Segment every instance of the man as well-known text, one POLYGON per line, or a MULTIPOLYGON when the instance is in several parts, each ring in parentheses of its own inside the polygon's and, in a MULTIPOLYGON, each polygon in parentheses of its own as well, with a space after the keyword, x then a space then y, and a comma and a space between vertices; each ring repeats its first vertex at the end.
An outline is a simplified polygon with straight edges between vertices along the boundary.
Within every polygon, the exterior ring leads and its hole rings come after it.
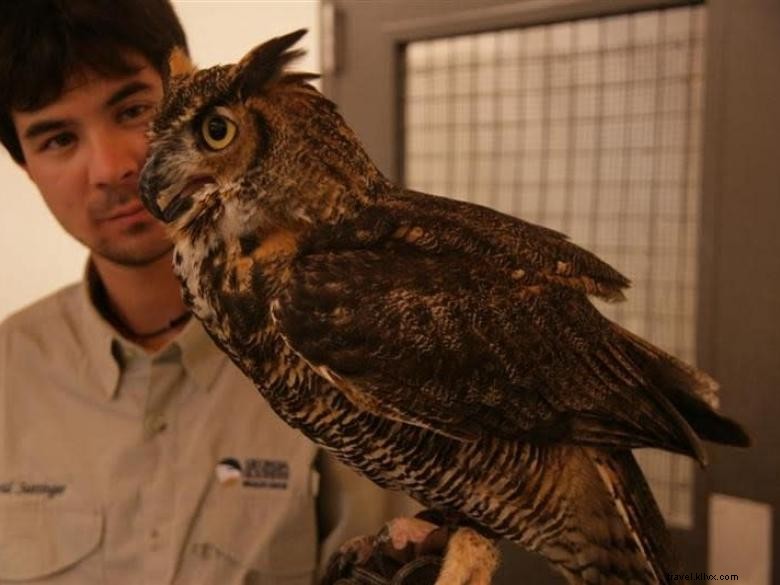
POLYGON ((39 0, 4 4, 0 18, 0 141, 39 189, 47 205, 64 229, 90 250, 84 280, 35 303, 0 324, 0 583, 90 584, 311 583, 318 563, 348 537, 373 531, 382 523, 382 492, 331 460, 275 416, 254 388, 213 344, 184 306, 171 267, 171 245, 164 230, 141 206, 136 185, 147 151, 145 131, 163 91, 162 73, 171 47, 186 44, 183 30, 167 0, 39 0))

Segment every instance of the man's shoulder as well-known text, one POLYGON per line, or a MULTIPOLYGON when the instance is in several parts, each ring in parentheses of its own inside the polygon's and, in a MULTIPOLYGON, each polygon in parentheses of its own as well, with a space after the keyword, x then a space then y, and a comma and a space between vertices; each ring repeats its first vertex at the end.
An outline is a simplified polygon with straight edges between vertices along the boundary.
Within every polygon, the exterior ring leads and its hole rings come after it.
POLYGON ((81 294, 81 284, 77 282, 63 287, 31 303, 7 316, 0 324, 0 337, 16 334, 49 334, 52 330, 64 325, 75 317, 74 312, 77 307, 79 295, 81 294))

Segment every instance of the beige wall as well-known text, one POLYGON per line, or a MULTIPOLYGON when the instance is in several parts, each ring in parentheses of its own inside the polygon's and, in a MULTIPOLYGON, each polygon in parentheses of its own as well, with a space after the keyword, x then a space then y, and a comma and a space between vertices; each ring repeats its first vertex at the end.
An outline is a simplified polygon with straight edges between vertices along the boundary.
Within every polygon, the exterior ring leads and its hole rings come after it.
MULTIPOLYGON (((0 320, 16 309, 80 277, 86 255, 84 249, 63 232, 46 208, 37 192, 25 175, 11 160, 3 150, 0 154, 0 247, 3 255, 0 264, 0 320)), ((319 71, 319 0, 174 0, 174 4, 186 30, 193 58, 200 67, 226 62, 233 62, 258 43, 268 38, 300 28, 308 28, 310 32, 300 44, 309 52, 296 67, 308 71, 319 71)))

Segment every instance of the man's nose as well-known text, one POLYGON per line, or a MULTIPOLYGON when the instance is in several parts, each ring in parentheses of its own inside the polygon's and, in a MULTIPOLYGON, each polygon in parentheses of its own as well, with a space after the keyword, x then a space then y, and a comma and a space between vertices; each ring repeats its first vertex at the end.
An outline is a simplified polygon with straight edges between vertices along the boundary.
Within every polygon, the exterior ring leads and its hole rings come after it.
POLYGON ((105 129, 97 129, 90 135, 90 147, 88 167, 89 179, 91 185, 98 188, 109 188, 126 183, 137 178, 143 159, 143 153, 139 152, 140 146, 136 137, 129 137, 120 131, 105 129))

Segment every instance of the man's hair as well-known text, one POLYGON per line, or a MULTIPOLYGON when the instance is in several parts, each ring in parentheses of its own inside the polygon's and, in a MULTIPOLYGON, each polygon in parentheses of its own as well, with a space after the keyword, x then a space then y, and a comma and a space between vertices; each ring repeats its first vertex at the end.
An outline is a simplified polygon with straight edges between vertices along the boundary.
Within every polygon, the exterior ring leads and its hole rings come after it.
POLYGON ((185 34, 169 0, 33 0, 13 1, 1 0, 4 6, 0 12, 0 140, 17 163, 24 164, 24 156, 11 116, 11 111, 34 111, 60 98, 71 75, 89 71, 105 77, 120 77, 134 73, 138 68, 127 60, 129 50, 141 55, 164 77, 166 71, 168 55, 174 46, 180 46, 187 50, 185 34))

